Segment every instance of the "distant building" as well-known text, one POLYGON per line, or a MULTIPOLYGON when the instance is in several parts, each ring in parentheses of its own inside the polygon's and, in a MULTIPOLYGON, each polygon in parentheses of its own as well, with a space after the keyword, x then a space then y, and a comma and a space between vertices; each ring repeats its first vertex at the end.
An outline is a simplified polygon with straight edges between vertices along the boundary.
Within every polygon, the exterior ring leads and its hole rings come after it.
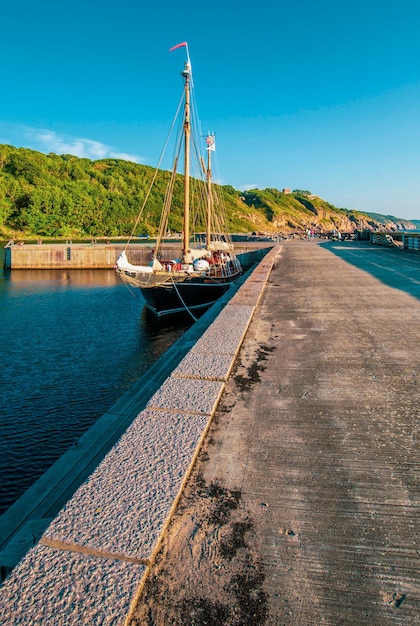
POLYGON ((285 188, 281 190, 283 191, 282 192, 285 194, 289 194, 291 193, 291 189, 289 188, 285 188))

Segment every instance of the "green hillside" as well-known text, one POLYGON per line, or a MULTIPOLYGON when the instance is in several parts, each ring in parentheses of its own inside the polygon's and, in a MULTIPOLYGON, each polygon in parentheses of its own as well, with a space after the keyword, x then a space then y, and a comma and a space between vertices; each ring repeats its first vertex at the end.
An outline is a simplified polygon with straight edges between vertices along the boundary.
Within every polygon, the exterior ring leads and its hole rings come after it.
MULTIPOLYGON (((141 206, 154 172, 153 168, 122 160, 108 159, 94 161, 69 155, 44 154, 29 149, 0 144, 0 235, 4 237, 62 237, 69 238, 129 236, 132 232, 141 206)), ((335 228, 349 232, 358 227, 381 227, 382 223, 371 216, 344 209, 339 209, 319 198, 298 190, 291 194, 285 194, 276 189, 253 190, 242 193, 230 186, 222 186, 221 190, 225 201, 229 231, 237 233, 287 233, 311 227, 325 231, 335 228)), ((136 226, 136 233, 155 234, 159 225, 160 214, 169 173, 160 171, 141 223, 136 226)), ((175 212, 169 222, 169 228, 173 233, 181 230, 182 177, 178 175, 175 186, 174 200, 175 212)))

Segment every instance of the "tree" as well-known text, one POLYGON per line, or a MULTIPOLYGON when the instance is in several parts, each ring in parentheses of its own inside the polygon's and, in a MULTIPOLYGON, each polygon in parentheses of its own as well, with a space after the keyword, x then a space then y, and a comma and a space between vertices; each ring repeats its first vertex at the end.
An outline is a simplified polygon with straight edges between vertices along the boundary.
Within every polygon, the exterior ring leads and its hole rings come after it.
POLYGON ((299 195, 308 196, 312 195, 311 191, 307 190, 294 189, 292 193, 296 195, 299 195))

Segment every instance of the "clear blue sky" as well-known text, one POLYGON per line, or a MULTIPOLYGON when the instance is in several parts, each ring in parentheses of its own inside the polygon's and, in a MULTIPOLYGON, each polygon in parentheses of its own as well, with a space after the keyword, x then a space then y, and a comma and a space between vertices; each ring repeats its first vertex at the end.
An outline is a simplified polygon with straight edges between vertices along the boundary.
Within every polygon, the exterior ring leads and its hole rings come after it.
POLYGON ((219 180, 238 189, 274 187, 307 189, 339 207, 390 214, 409 219, 420 219, 420 5, 417 0, 356 0, 342 4, 328 0, 289 2, 266 0, 254 3, 215 0, 211 3, 126 0, 41 0, 2 4, 1 15, 1 57, 0 142, 58 154, 69 153, 94 159, 116 156, 155 166, 182 88, 183 49, 168 53, 170 46, 188 40, 202 127, 216 132, 219 180))

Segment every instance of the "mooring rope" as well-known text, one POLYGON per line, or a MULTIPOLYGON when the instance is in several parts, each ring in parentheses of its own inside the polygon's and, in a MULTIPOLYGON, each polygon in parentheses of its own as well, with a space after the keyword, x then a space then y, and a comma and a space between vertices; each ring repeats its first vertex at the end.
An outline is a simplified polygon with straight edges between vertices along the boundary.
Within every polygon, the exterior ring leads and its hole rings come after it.
POLYGON ((195 322, 197 321, 197 319, 193 314, 184 301, 181 296, 174 280, 173 277, 171 277, 173 285, 178 296, 182 304, 186 310, 190 315, 195 322))

